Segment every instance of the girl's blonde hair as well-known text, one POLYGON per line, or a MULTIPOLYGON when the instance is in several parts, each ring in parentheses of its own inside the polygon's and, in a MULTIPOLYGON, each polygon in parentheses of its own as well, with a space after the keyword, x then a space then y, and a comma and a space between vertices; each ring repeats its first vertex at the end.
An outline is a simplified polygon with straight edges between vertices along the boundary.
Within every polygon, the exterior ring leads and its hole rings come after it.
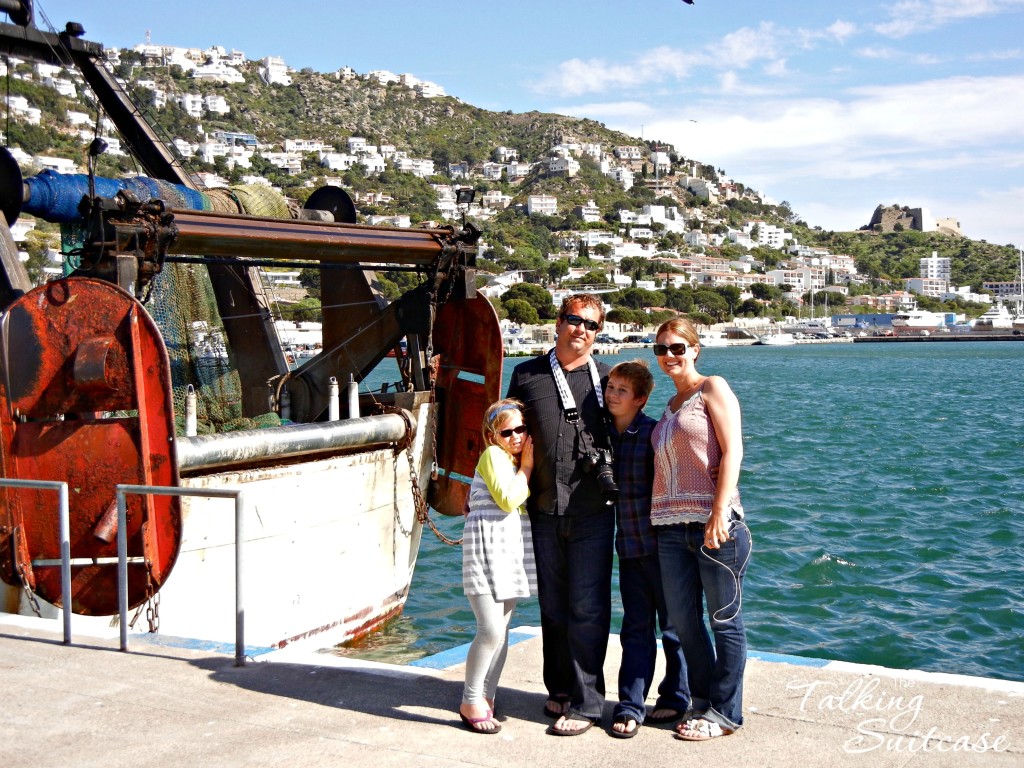
POLYGON ((517 399, 511 398, 505 398, 497 401, 488 407, 484 415, 482 427, 482 435, 486 445, 502 445, 496 439, 496 435, 514 412, 518 412, 525 423, 525 405, 517 399))

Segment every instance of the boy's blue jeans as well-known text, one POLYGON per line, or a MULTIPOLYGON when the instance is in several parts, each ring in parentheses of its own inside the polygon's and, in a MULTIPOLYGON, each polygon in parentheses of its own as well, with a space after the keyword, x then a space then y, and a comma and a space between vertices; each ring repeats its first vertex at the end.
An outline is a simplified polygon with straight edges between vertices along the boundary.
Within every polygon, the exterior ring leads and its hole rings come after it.
POLYGON ((668 620, 658 555, 654 553, 646 556, 619 559, 619 585, 623 610, 620 638, 622 656, 618 677, 619 703, 615 706, 614 715, 634 719, 638 724, 643 722, 646 714, 645 701, 653 683, 657 654, 657 633, 660 625, 662 636, 662 645, 665 657, 665 675, 658 688, 658 695, 654 709, 664 708, 673 709, 682 714, 689 708, 689 701, 682 650, 678 637, 668 620))

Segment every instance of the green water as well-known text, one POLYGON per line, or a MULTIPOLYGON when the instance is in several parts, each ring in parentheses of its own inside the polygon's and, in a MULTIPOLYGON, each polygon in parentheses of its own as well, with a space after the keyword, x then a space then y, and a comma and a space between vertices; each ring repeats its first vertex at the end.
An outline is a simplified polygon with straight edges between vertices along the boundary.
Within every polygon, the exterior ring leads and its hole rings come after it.
MULTIPOLYGON (((701 372, 726 376, 742 406, 745 454, 740 486, 755 544, 743 601, 751 649, 907 668, 1024 680, 1024 342, 957 344, 834 344, 706 349, 701 355, 701 372)), ((402 663, 470 641, 475 622, 461 589, 461 553, 425 533, 406 613, 357 649, 339 651, 402 663)), ((673 390, 648 348, 600 358, 609 364, 638 357, 648 360, 657 379, 647 412, 657 418, 673 390)), ((540 625, 536 600, 521 604, 513 625, 540 625)), ((461 518, 441 518, 440 527, 452 537, 461 532, 461 518)), ((506 384, 516 361, 506 360, 506 384)), ((613 630, 621 611, 614 605, 613 630)))

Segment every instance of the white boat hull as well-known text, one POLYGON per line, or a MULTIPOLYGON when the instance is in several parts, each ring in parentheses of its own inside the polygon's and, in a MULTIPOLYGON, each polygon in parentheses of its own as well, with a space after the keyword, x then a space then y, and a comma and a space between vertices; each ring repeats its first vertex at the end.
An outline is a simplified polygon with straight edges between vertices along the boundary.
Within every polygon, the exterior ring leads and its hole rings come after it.
POLYGON ((700 346, 705 348, 712 347, 725 347, 729 345, 726 337, 723 334, 715 332, 707 332, 699 334, 699 342, 700 346))
MULTIPOLYGON (((422 530, 414 505, 408 455, 388 447, 317 460, 306 460, 260 468, 218 471, 182 479, 183 488, 228 488, 245 490, 243 567, 244 629, 246 646, 278 647, 328 629, 333 642, 343 642, 367 634, 401 612, 407 597, 416 562, 422 530)), ((163 635, 234 644, 236 624, 234 500, 196 497, 182 498, 182 545, 172 572, 159 593, 159 632, 163 635)), ((430 469, 431 421, 427 404, 420 406, 416 421, 421 426, 411 446, 419 483, 425 496, 430 469)), ((30 615, 31 611, 20 589, 3 584, 6 610, 30 615)), ((76 626, 116 626, 116 618, 74 616, 76 626)), ((59 618, 61 609, 39 600, 45 618, 59 618)), ((131 632, 149 632, 145 617, 140 617, 131 632)))
POLYGON ((762 345, 771 346, 786 346, 796 344, 796 339, 792 334, 786 333, 776 333, 774 334, 768 334, 760 337, 758 342, 762 345))

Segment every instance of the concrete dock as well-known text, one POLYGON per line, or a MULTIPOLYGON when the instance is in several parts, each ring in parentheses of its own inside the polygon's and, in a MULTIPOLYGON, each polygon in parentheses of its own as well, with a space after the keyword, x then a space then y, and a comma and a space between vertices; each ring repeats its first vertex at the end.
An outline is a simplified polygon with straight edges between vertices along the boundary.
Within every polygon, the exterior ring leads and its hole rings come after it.
POLYGON ((233 648, 206 649, 160 636, 132 635, 129 653, 120 652, 117 637, 74 636, 72 645, 64 645, 59 622, 0 614, 0 765, 5 768, 183 766, 594 766, 656 766, 713 764, 733 766, 910 766, 1024 766, 1024 683, 897 670, 752 652, 745 679, 745 726, 735 734, 700 743, 678 741, 669 726, 644 726, 633 740, 608 737, 619 657, 618 638, 610 637, 606 676, 610 694, 602 727, 572 738, 546 735, 540 639, 535 628, 515 629, 496 705, 502 732, 488 737, 468 732, 458 720, 465 646, 403 667, 362 661, 296 647, 256 655, 243 667, 234 666, 233 648))

